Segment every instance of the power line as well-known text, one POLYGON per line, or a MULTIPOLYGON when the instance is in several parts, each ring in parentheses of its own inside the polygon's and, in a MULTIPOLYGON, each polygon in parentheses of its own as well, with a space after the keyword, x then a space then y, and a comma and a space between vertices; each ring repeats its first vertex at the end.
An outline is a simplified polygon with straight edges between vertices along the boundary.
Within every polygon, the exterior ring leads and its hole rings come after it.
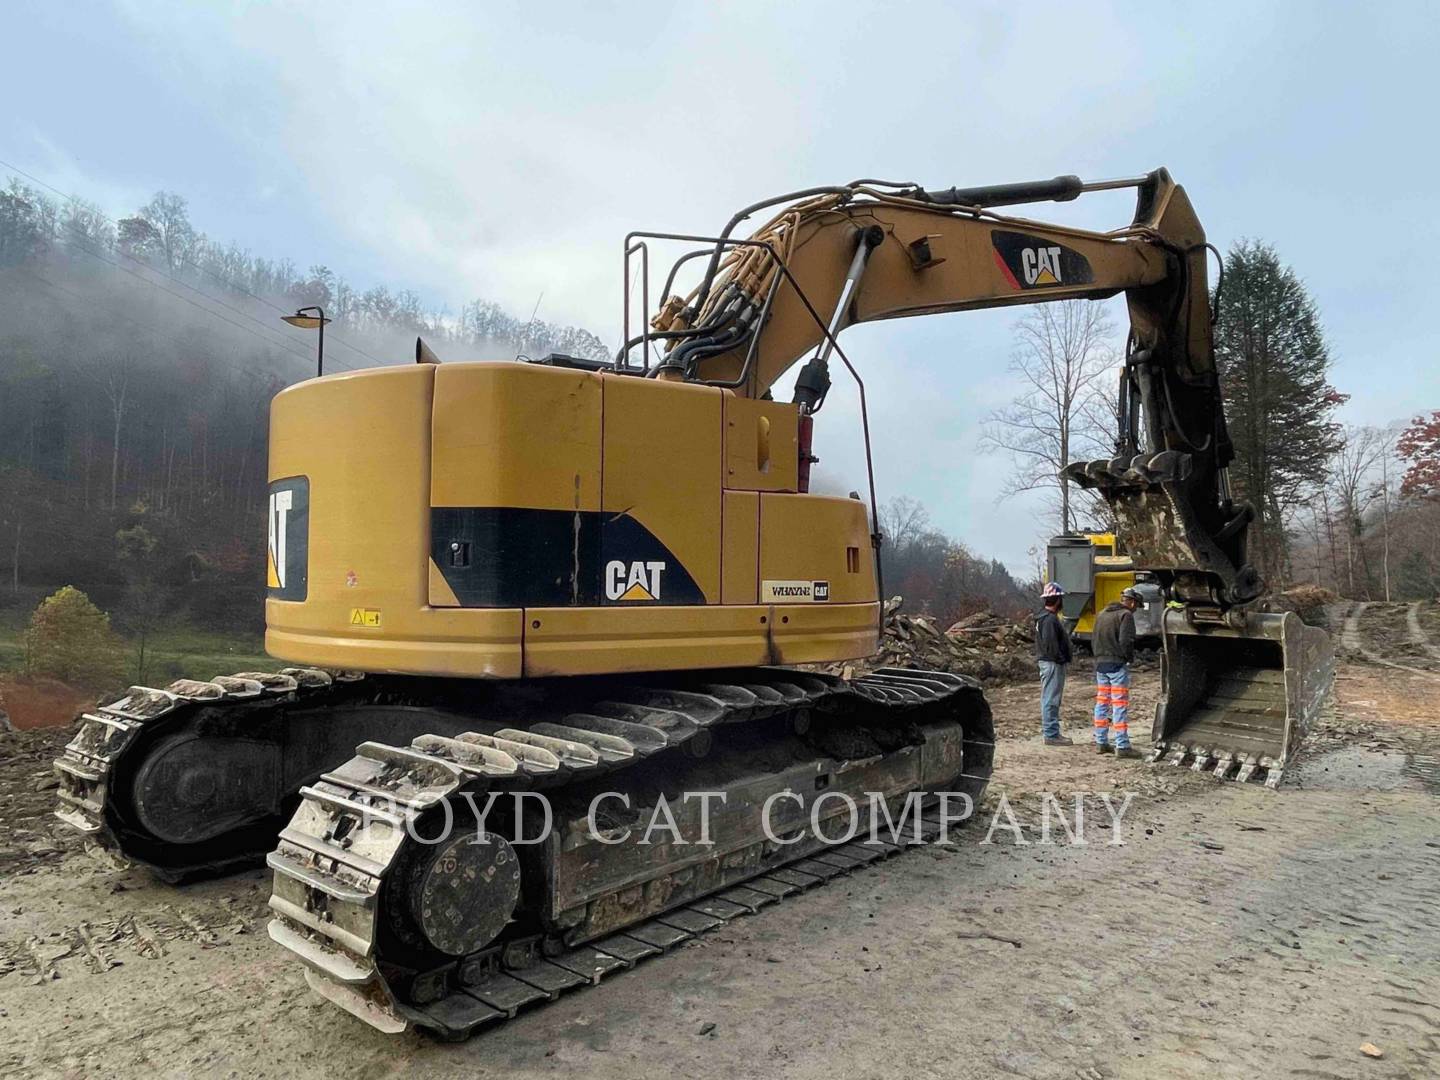
MULTIPOLYGON (((285 315, 287 310, 254 293, 238 283, 214 272, 191 259, 187 258, 184 263, 247 295, 285 315)), ((223 300, 196 288, 188 283, 155 267, 146 267, 153 271, 243 316, 270 330, 270 326, 252 315, 228 304, 223 300)), ((9 169, 71 202, 79 204, 80 200, 77 196, 69 194, 0 158, 0 165, 9 169)), ((332 339, 375 362, 384 365, 382 361, 361 349, 332 335, 332 339)), ((92 206, 97 216, 118 228, 118 222, 92 206)), ((345 365, 338 365, 348 370, 356 370, 345 365)))
MULTIPOLYGON (((215 318, 244 332, 251 334, 272 348, 279 348, 303 360, 310 360, 309 354, 296 349, 289 342, 266 337, 252 328, 227 317, 219 312, 207 307, 180 293, 144 276, 135 270, 82 245, 80 250, 106 264, 182 301, 215 318)), ((336 366, 353 371, 354 367, 336 362, 336 366)))
MULTIPOLYGON (((168 338, 184 348, 190 348, 190 344, 172 332, 165 331, 143 322, 117 309, 113 311, 114 315, 157 337, 168 338)), ((68 287, 52 281, 39 272, 29 268, 24 268, 35 280, 52 289, 68 295, 87 305, 96 306, 95 299, 68 287)), ((244 366, 240 366, 238 360, 231 359, 231 354, 217 353, 217 358, 223 358, 235 365, 235 371, 248 376, 261 382, 265 382, 264 376, 252 369, 244 366)), ((300 357, 308 363, 311 359, 307 354, 300 357)), ((263 342, 274 347, 274 344, 262 338, 263 342)))
MULTIPOLYGON (((287 310, 268 299, 255 293, 244 286, 214 271, 187 257, 181 265, 187 265, 242 293, 282 314, 288 314, 287 310)), ((272 329, 253 315, 236 308, 180 279, 153 267, 148 267, 157 273, 253 321, 267 329, 272 329)), ((28 172, 0 158, 0 165, 26 178, 72 203, 81 204, 79 197, 69 194, 28 172)), ((332 340, 383 367, 385 362, 362 349, 332 334, 332 340)), ((118 222, 92 205, 86 205, 101 219, 118 228, 118 222)), ((356 368, 340 364, 346 371, 356 368)))
MULTIPOLYGON (((288 340, 268 338, 262 335, 252 328, 228 318, 219 312, 205 306, 167 287, 112 259, 106 257, 83 242, 79 247, 80 251, 122 272, 134 277, 138 280, 195 307, 205 313, 242 331, 253 335, 270 347, 284 350, 308 363, 310 359, 308 353, 297 351, 288 340)), ((227 307, 224 302, 190 286, 186 285, 201 296, 227 307)), ((267 329, 271 329, 252 316, 236 311, 267 329)), ((345 370, 356 370, 355 368, 337 361, 335 365, 345 370)), ((53 288, 60 288, 52 282, 45 281, 53 288)), ((186 284, 177 279, 171 278, 181 285, 186 284)), ((42 281, 46 280, 38 274, 34 275, 42 281)), ((94 302, 83 297, 88 302, 94 302)))

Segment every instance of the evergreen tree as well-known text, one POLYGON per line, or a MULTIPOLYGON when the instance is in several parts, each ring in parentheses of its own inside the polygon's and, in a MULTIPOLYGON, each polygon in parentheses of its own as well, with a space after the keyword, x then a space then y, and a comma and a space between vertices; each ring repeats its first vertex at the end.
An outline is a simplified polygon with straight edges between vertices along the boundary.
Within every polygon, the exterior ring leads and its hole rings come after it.
POLYGON ((1340 428, 1331 415, 1345 399, 1327 380, 1330 359, 1316 306, 1295 271, 1283 264, 1272 246, 1256 241, 1241 241, 1232 247, 1226 259, 1222 293, 1214 299, 1218 314, 1215 329, 1216 355, 1227 400, 1227 417, 1236 455, 1230 471, 1237 494, 1253 503, 1257 512, 1250 556, 1273 585, 1279 585, 1289 576, 1284 527, 1289 511, 1325 478, 1329 460, 1341 444, 1340 428))

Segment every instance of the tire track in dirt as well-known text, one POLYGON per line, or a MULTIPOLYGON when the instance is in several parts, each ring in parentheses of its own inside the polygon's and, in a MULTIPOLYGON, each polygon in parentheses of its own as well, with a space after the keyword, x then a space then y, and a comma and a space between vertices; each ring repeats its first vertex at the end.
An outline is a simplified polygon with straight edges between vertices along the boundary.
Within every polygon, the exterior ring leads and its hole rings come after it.
POLYGON ((1408 606, 1407 613, 1407 624, 1412 642, 1436 659, 1440 659, 1440 648, 1433 644, 1419 620, 1420 602, 1416 601, 1408 606))
POLYGON ((149 960, 164 958, 174 943, 190 943, 207 949, 224 945, 231 934, 257 933, 265 917, 221 910, 202 919, 167 902, 145 911, 126 914, 113 919, 81 920, 45 935, 0 939, 0 976, 17 971, 26 982, 36 985, 74 974, 102 975, 123 965, 131 956, 149 960))
POLYGON ((1362 632, 1361 621, 1366 612, 1375 605, 1368 601, 1357 602, 1345 617, 1341 638, 1343 647, 1352 654, 1362 658, 1367 662, 1440 680, 1440 672, 1401 663, 1391 660, 1372 649, 1366 642, 1362 632))

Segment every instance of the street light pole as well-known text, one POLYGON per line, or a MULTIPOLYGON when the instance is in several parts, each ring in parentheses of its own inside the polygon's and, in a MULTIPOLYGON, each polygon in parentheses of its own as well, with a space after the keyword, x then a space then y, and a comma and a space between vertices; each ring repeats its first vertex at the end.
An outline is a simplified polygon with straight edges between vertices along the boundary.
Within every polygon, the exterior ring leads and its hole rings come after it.
POLYGON ((323 376, 323 357, 324 327, 330 320, 325 317, 323 308, 317 305, 298 308, 294 315, 282 316, 282 320, 293 326, 308 329, 318 329, 317 370, 317 377, 323 376))

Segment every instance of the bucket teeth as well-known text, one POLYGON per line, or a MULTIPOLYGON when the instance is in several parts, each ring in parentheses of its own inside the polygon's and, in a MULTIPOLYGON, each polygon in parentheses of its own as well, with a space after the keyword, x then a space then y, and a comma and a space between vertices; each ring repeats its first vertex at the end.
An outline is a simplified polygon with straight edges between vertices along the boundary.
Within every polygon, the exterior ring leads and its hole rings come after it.
POLYGON ((1276 760, 1268 755, 1262 755, 1256 761, 1257 766, 1265 771, 1264 784, 1273 791, 1278 785, 1283 771, 1276 760))
POLYGON ((1248 782, 1259 770, 1265 770, 1265 785, 1273 790, 1279 784, 1283 772, 1273 757, 1239 753, 1223 749, 1160 743, 1153 747, 1146 759, 1151 765, 1162 760, 1175 767, 1184 767, 1188 761, 1191 771, 1198 773, 1211 772, 1216 779, 1223 780, 1229 778, 1240 783, 1248 782), (1238 769, 1232 777, 1231 772, 1238 764, 1238 769))
POLYGON ((1188 760, 1190 769, 1197 773, 1211 772, 1217 780, 1231 779, 1240 783, 1248 782, 1259 771, 1263 770, 1265 786, 1271 789, 1278 787, 1284 772, 1274 756, 1243 753, 1237 754, 1232 750, 1175 744, 1158 743, 1149 753, 1147 761, 1153 764, 1163 759, 1172 766, 1183 767, 1188 760))

